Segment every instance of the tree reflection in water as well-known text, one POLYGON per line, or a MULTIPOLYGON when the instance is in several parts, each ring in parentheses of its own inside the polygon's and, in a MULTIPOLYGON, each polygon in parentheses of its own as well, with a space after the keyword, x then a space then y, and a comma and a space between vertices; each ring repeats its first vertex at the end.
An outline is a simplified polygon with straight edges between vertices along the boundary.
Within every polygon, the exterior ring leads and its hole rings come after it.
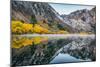
MULTIPOLYGON (((95 61, 95 45, 96 47, 95 41, 95 37, 78 37, 80 36, 74 37, 69 37, 59 38, 61 37, 57 38, 50 37, 44 36, 46 37, 42 36, 43 37, 39 36, 29 37, 25 36, 21 37, 22 36, 13 36, 12 39, 12 65, 15 66, 31 65, 44 64, 48 64, 60 53, 68 54, 73 57, 77 59, 88 60, 95 61)), ((68 62, 67 60, 66 62, 68 62)), ((66 57, 67 59, 67 56, 66 57)))

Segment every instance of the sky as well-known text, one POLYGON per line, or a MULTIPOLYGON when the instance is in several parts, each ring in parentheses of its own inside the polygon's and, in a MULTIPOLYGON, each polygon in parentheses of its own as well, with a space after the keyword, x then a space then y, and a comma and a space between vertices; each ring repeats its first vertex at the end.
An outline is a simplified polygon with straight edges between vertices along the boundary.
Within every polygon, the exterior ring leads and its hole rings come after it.
POLYGON ((59 4, 55 3, 57 4, 53 3, 50 3, 51 6, 61 15, 62 14, 66 14, 66 15, 71 13, 72 12, 77 11, 75 10, 88 9, 89 10, 93 8, 95 6, 90 5, 92 6, 88 5, 89 6, 84 5, 80 5, 68 4, 59 4))

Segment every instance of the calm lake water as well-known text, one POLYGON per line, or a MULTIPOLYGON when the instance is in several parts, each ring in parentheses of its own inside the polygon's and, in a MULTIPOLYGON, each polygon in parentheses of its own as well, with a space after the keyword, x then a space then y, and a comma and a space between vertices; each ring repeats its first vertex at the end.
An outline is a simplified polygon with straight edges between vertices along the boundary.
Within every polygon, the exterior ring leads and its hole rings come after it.
POLYGON ((95 35, 78 35, 74 34, 76 35, 13 35, 12 38, 11 47, 12 45, 12 59, 11 61, 13 66, 18 66, 31 65, 48 64, 63 63, 76 62, 91 61, 95 61, 96 49, 95 35))

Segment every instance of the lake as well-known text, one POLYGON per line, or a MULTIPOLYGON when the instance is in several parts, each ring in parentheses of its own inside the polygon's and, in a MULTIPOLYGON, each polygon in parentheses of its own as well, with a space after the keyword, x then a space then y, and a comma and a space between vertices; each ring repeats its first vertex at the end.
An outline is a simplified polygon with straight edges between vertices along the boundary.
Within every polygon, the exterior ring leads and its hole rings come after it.
POLYGON ((90 35, 84 35, 76 34, 72 35, 74 34, 63 35, 53 34, 54 35, 50 34, 42 35, 37 34, 31 35, 33 34, 28 34, 26 35, 12 35, 11 47, 12 58, 11 62, 13 66, 35 65, 49 64, 62 63, 67 63, 72 62, 70 63, 77 62, 94 61, 96 60, 96 41, 95 36, 94 34, 90 35))

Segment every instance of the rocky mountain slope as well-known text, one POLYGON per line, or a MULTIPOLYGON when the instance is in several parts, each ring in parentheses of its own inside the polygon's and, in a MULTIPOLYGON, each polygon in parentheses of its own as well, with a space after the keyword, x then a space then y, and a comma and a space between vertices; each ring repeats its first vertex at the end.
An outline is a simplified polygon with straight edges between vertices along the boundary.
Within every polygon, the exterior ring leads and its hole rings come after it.
POLYGON ((78 10, 68 15, 61 15, 47 3, 34 2, 22 1, 12 1, 12 10, 11 12, 12 16, 12 20, 18 20, 22 21, 26 23, 30 23, 33 24, 37 23, 43 27, 48 29, 49 30, 55 31, 64 30, 71 33, 77 33, 84 32, 91 33, 95 33, 95 25, 96 23, 95 18, 96 20, 95 13, 95 8, 94 8, 91 10, 83 9, 85 10, 78 10))
POLYGON ((49 26, 49 30, 50 29, 53 30, 57 31, 55 30, 63 29, 67 31, 72 32, 71 27, 65 23, 64 24, 63 20, 58 13, 59 12, 57 12, 47 3, 33 2, 19 1, 12 1, 12 13, 11 11, 12 15, 12 20, 20 20, 25 22, 35 24, 33 23, 38 23, 42 26, 46 28, 48 28, 47 26, 49 26), (43 24, 47 24, 47 25, 43 25, 43 24))
POLYGON ((61 18, 62 16, 66 24, 70 25, 73 29, 74 27, 74 30, 77 32, 86 32, 95 33, 95 29, 96 21, 95 22, 96 18, 96 14, 95 10, 96 12, 96 7, 92 8, 94 9, 89 10, 85 9, 81 10, 77 10, 77 11, 70 13, 72 14, 66 15, 61 15, 61 18))

